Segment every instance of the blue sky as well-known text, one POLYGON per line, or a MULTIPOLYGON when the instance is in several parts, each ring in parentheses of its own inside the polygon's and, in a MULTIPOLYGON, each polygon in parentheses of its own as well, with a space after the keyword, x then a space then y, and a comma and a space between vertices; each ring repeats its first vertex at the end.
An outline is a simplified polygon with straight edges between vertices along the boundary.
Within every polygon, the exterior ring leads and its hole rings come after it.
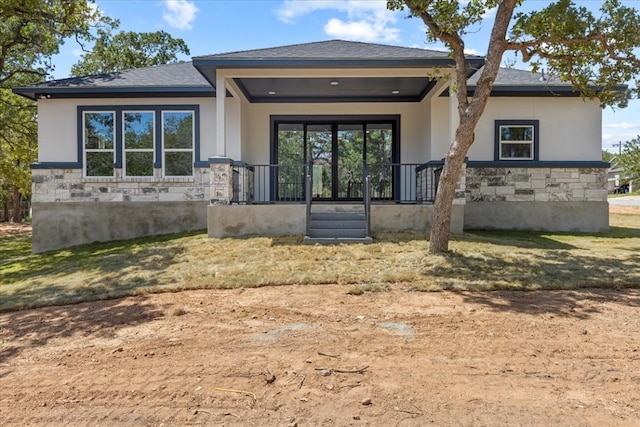
MULTIPOLYGON (((434 49, 443 49, 442 45, 427 43, 423 24, 418 18, 408 19, 406 13, 386 11, 386 0, 97 0, 97 5, 106 15, 121 20, 120 30, 139 32, 165 30, 174 37, 184 39, 190 49, 193 56, 335 39, 349 40, 434 49)), ((640 134, 640 101, 634 99, 626 109, 614 111, 608 107, 603 114, 603 148, 613 152, 618 149, 612 144, 634 138, 640 134)), ((55 70, 53 78, 67 78, 71 66, 80 59, 82 51, 73 41, 68 41, 54 59, 55 70)), ((468 53, 485 55, 493 15, 489 13, 483 23, 465 40, 468 53)), ((526 0, 524 8, 539 8, 548 2, 542 0, 526 0)), ((589 7, 597 8, 600 2, 594 1, 577 1, 589 7)), ((640 5, 638 0, 629 0, 622 3, 633 5, 640 5)), ((518 64, 518 68, 526 69, 526 65, 518 64)))

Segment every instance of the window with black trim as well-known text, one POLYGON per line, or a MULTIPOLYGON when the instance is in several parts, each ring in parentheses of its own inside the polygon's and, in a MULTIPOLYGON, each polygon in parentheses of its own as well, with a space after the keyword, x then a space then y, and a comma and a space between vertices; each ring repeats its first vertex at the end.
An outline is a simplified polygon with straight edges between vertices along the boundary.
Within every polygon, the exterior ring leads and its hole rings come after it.
POLYGON ((83 139, 84 155, 85 175, 92 177, 114 177, 115 145, 115 112, 111 111, 85 111, 83 114, 83 139))
POLYGON ((504 120, 495 122, 495 160, 538 160, 538 153, 539 149, 538 144, 539 139, 538 136, 539 121, 535 120, 504 120))
POLYGON ((116 169, 122 169, 122 177, 150 177, 159 176, 173 178, 185 178, 193 177, 196 164, 200 165, 199 154, 199 105, 159 105, 131 106, 78 106, 78 118, 79 157, 83 163, 84 176, 112 178, 116 176, 116 169))
POLYGON ((154 164, 155 116, 153 111, 125 111, 123 114, 124 131, 123 140, 124 147, 123 160, 123 176, 136 177, 153 176, 154 172, 154 164))

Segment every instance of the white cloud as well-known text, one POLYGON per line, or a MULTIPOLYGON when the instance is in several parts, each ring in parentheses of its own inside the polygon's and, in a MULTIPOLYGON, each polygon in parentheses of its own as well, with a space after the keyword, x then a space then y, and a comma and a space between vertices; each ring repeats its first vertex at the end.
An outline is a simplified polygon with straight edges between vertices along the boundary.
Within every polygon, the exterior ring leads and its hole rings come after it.
POLYGON ((620 122, 622 123, 614 123, 604 124, 603 127, 605 129, 618 129, 622 130, 633 129, 640 129, 640 123, 639 123, 620 122))
POLYGON ((603 132, 602 139, 602 146, 607 149, 612 148, 608 151, 618 151, 618 143, 621 142, 623 143, 632 139, 638 137, 638 133, 631 133, 609 134, 604 134, 603 132), (612 149, 615 147, 615 150, 612 149))
POLYGON ((464 51, 465 54, 470 55, 475 55, 482 56, 483 54, 476 49, 472 48, 465 48, 464 51))
POLYGON ((183 30, 191 29, 197 13, 199 9, 195 5, 194 3, 187 0, 165 0, 164 3, 165 11, 163 15, 164 20, 172 27, 183 30))
POLYGON ((328 20, 324 27, 325 32, 332 37, 343 39, 370 42, 382 41, 389 42, 398 42, 400 30, 392 25, 396 22, 396 14, 386 9, 386 0, 315 0, 303 1, 285 0, 282 7, 277 11, 278 19, 287 23, 294 23, 296 18, 321 10, 338 12, 347 16, 339 18, 335 17, 328 20))

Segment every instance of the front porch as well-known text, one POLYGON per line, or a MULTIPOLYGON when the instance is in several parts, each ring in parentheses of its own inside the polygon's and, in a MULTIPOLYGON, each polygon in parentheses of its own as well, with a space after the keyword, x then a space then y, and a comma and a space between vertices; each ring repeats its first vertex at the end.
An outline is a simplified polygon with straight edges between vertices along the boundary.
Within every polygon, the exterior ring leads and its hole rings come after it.
MULTIPOLYGON (((377 232, 397 232, 401 231, 428 232, 430 228, 436 189, 442 162, 434 161, 421 164, 380 164, 364 165, 358 175, 343 183, 350 197, 344 200, 331 200, 320 197, 321 177, 317 176, 320 169, 312 165, 250 165, 225 159, 211 158, 211 203, 207 209, 207 225, 209 237, 219 238, 255 235, 280 235, 303 234, 308 237, 332 237, 324 230, 313 230, 313 215, 335 217, 337 222, 341 221, 340 216, 361 215, 366 224, 366 234, 356 237, 369 238, 377 232)), ((455 233, 463 233, 464 207, 464 198, 458 199, 453 208, 451 231, 455 233)), ((347 233, 334 238, 334 243, 349 242, 354 235, 347 233)), ((337 228, 355 232, 346 226, 337 228)), ((353 221, 351 217, 343 222, 353 221)))

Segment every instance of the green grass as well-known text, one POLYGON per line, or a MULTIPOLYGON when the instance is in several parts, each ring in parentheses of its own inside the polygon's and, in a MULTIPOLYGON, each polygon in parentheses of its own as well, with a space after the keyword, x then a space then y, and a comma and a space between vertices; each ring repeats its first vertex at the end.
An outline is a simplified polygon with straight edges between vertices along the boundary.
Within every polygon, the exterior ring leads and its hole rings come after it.
POLYGON ((470 232, 452 238, 448 255, 428 256, 425 236, 409 233, 376 235, 373 245, 303 246, 301 236, 272 238, 210 239, 202 232, 88 245, 36 255, 30 253, 30 236, 14 236, 0 239, 0 311, 167 291, 173 292, 188 289, 253 287, 294 284, 317 285, 335 283, 345 285, 345 293, 385 292, 393 284, 400 284, 407 289, 430 291, 443 290, 497 290, 577 289, 587 287, 620 288, 640 286, 640 210, 627 214, 611 214, 612 229, 606 234, 586 234, 518 232, 470 232))

